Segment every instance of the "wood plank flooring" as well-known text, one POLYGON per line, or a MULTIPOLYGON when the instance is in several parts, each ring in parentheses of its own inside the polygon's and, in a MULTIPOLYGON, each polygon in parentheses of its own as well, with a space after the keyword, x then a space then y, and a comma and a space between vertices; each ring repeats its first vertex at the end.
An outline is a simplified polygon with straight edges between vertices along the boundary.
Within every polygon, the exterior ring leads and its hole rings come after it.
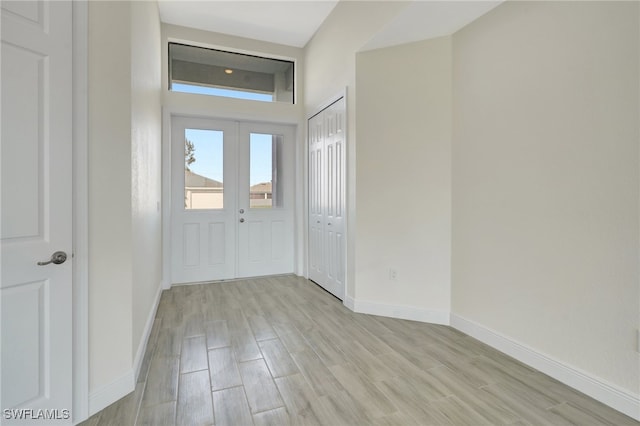
POLYGON ((449 327, 354 313, 345 308, 342 303, 309 281, 292 275, 217 283, 175 287, 163 293, 148 344, 139 380, 134 392, 88 419, 82 426, 131 425, 177 426, 224 425, 557 425, 635 425, 639 423, 588 397, 449 327))

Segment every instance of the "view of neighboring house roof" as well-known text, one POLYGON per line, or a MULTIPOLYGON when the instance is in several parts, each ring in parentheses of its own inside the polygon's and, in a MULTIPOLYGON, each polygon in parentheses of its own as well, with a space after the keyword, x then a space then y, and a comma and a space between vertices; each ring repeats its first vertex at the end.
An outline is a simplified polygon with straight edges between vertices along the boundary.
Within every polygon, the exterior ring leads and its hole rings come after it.
MULTIPOLYGON (((185 187, 193 187, 200 188, 204 187, 211 188, 221 188, 224 186, 223 183, 213 179, 211 179, 188 170, 185 170, 185 187)), ((250 187, 250 192, 255 193, 272 193, 272 182, 265 182, 263 183, 256 184, 250 187)))
POLYGON ((271 193, 272 191, 272 184, 271 182, 267 182, 265 183, 261 183, 254 185, 250 187, 250 192, 255 193, 271 193))
POLYGON ((192 172, 188 170, 185 170, 185 187, 200 187, 219 188, 223 188, 223 183, 200 175, 192 172))

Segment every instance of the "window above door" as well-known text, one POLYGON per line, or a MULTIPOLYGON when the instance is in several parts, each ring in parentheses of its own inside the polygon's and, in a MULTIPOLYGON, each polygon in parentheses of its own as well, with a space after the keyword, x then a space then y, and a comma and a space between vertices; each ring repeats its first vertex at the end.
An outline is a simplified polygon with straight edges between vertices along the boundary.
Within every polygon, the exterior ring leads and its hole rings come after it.
POLYGON ((294 62, 199 47, 176 43, 169 43, 169 89, 173 91, 272 102, 294 103, 294 62))

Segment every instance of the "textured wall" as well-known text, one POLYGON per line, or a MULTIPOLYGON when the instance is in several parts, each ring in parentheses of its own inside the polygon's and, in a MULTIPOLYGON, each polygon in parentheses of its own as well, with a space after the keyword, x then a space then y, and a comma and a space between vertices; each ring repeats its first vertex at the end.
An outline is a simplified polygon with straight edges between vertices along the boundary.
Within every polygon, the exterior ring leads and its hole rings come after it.
POLYGON ((129 23, 130 17, 130 4, 126 2, 97 2, 89 2, 88 20, 88 99, 89 115, 88 119, 89 223, 89 334, 90 392, 109 383, 129 372, 132 362, 132 246, 131 223, 131 84, 130 51, 131 36, 129 23))
POLYGON ((133 294, 132 315, 133 337, 132 357, 136 355, 140 345, 146 337, 143 333, 151 311, 155 308, 154 301, 162 281, 162 231, 160 202, 161 198, 161 132, 162 128, 161 109, 161 43, 160 20, 156 2, 131 2, 131 5, 131 145, 131 217, 133 252, 133 273, 132 290, 133 294))

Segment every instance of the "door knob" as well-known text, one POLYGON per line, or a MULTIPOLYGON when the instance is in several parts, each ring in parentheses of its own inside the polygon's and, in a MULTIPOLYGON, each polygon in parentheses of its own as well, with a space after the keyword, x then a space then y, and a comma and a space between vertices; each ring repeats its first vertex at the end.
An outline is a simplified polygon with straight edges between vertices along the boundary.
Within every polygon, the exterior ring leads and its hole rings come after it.
POLYGON ((244 223, 245 221, 245 219, 244 218, 240 218, 239 221, 240 223, 244 223))
POLYGON ((244 209, 240 209, 239 212, 241 214, 245 213, 244 212, 244 209))
POLYGON ((50 259, 51 260, 37 262, 37 265, 42 266, 44 266, 52 263, 58 265, 56 264, 61 264, 65 262, 67 259, 67 255, 65 252, 61 251, 56 251, 58 252, 53 253, 50 259))

